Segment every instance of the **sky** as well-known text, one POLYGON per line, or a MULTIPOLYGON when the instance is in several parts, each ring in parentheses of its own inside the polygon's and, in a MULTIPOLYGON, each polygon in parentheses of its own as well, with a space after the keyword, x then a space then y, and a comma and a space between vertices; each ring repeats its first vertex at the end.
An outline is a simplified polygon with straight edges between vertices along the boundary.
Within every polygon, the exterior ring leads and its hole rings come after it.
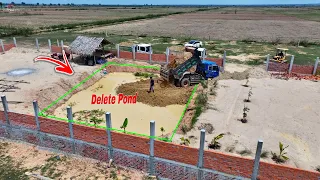
POLYGON ((218 1, 210 0, 174 0, 176 1, 168 0, 160 0, 156 1, 144 0, 118 0, 114 1, 102 0, 89 0, 91 1, 85 0, 0 0, 1 1, 5 3, 16 2, 14 3, 19 3, 23 2, 28 3, 34 3, 34 4, 38 3, 42 4, 43 3, 48 4, 52 3, 53 4, 59 4, 57 3, 64 4, 72 3, 77 4, 101 4, 118 5, 116 4, 125 5, 134 5, 132 4, 139 5, 143 4, 164 5, 180 5, 184 4, 197 5, 206 5, 210 4, 217 5, 255 5, 264 4, 262 5, 271 4, 311 4, 320 3, 320 0, 240 0, 222 0, 218 1))

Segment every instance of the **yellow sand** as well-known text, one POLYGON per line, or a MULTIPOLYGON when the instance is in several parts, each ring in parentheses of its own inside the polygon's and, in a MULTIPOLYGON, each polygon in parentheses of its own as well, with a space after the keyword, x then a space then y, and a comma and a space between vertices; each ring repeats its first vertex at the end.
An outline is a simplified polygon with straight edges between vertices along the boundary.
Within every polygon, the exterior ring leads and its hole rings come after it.
MULTIPOLYGON (((63 105, 61 107, 57 108, 54 114, 59 117, 66 117, 66 111, 65 109, 68 104, 75 104, 71 107, 73 112, 77 112, 83 110, 87 110, 102 109, 107 112, 111 112, 112 122, 112 127, 119 129, 123 122, 126 117, 129 121, 127 129, 126 130, 132 132, 150 135, 150 121, 153 120, 156 122, 156 135, 159 136, 161 135, 160 127, 164 127, 166 134, 174 130, 183 111, 184 107, 183 105, 171 105, 164 107, 154 107, 141 103, 137 102, 136 104, 117 104, 96 104, 92 105, 91 102, 92 94, 96 94, 98 96, 103 94, 106 95, 112 94, 113 95, 117 95, 115 91, 116 87, 124 83, 134 82, 138 80, 132 73, 110 73, 90 87, 89 88, 74 95, 63 105)), ((105 122, 102 124, 105 125, 105 122)))

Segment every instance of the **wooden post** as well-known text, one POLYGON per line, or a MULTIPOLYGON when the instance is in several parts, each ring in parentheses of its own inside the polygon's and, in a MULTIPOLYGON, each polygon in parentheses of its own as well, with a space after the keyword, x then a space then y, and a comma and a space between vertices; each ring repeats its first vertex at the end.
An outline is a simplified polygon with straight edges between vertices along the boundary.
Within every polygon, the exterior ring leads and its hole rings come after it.
POLYGON ((117 57, 120 58, 120 45, 118 44, 116 45, 117 53, 117 57))
POLYGON ((57 46, 60 47, 59 40, 57 38, 57 46))
POLYGON ((112 145, 111 130, 112 127, 111 122, 111 114, 112 113, 108 112, 106 114, 106 127, 108 142, 107 141, 108 149, 108 156, 109 160, 113 158, 113 150, 112 145))
POLYGON ((167 46, 166 53, 166 64, 169 64, 170 50, 167 46))
POLYGON ((251 178, 251 180, 257 180, 258 175, 259 171, 259 166, 261 154, 263 142, 262 140, 259 140, 257 146, 256 153, 254 161, 254 167, 253 172, 251 178))
POLYGON ((137 59, 136 58, 135 45, 134 45, 131 47, 132 49, 133 60, 137 59))
POLYGON ((2 40, 0 38, 0 42, 3 54, 5 54, 5 50, 4 45, 2 40))
POLYGON ((197 163, 198 171, 198 180, 202 180, 203 178, 203 170, 202 172, 203 164, 204 149, 205 137, 205 130, 203 129, 201 129, 200 140, 200 144, 198 158, 198 165, 197 163))
POLYGON ((149 58, 149 62, 151 65, 152 61, 152 47, 150 46, 149 58))
POLYGON ((270 58, 270 54, 267 55, 266 67, 266 71, 268 71, 269 67, 270 58))
POLYGON ((154 175, 155 174, 154 161, 154 146, 155 130, 155 121, 150 121, 150 142, 149 153, 150 151, 149 160, 149 171, 150 175, 154 175))
POLYGON ((64 44, 62 39, 61 41, 61 53, 63 53, 64 48, 64 44))

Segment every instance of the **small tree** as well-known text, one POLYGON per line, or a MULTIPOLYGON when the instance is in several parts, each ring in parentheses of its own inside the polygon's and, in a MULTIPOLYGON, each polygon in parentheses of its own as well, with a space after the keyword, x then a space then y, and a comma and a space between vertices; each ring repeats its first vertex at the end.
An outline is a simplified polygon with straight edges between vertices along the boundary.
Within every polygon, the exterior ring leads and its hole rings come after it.
POLYGON ((162 135, 163 137, 163 133, 165 132, 165 130, 162 126, 160 129, 161 133, 162 131, 162 135))
POLYGON ((125 132, 125 130, 128 124, 128 118, 125 118, 125 119, 122 126, 119 128, 124 129, 124 134, 125 132))
POLYGON ((250 102, 250 97, 251 97, 253 93, 252 94, 252 89, 251 87, 248 93, 248 98, 243 101, 248 102, 250 102))
POLYGON ((221 144, 217 141, 220 139, 225 135, 222 133, 218 135, 213 138, 211 142, 208 146, 208 148, 213 149, 220 149, 221 148, 221 144))
POLYGON ((189 146, 190 142, 188 138, 186 138, 182 137, 181 139, 180 137, 181 142, 180 145, 182 145, 189 146))
POLYGON ((283 145, 280 141, 279 144, 279 148, 280 152, 278 156, 276 153, 271 152, 272 156, 272 159, 277 163, 282 163, 286 162, 289 158, 286 156, 287 152, 284 152, 285 149, 289 147, 289 145, 285 147, 283 145))
POLYGON ((247 123, 247 118, 246 120, 247 114, 248 113, 250 109, 244 105, 243 112, 243 118, 241 120, 242 123, 247 123))
POLYGON ((103 121, 104 120, 96 117, 97 116, 93 116, 90 118, 90 122, 93 122, 95 126, 98 124, 102 123, 103 121))

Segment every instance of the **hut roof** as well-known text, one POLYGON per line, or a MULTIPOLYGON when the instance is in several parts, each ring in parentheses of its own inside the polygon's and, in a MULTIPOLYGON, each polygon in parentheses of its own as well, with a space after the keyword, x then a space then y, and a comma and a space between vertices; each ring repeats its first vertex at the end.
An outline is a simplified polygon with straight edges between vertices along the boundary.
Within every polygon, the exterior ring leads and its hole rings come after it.
POLYGON ((108 41, 103 38, 91 37, 82 36, 78 36, 69 46, 71 51, 77 54, 87 55, 91 55, 99 48, 101 44, 108 43, 109 43, 108 41))

